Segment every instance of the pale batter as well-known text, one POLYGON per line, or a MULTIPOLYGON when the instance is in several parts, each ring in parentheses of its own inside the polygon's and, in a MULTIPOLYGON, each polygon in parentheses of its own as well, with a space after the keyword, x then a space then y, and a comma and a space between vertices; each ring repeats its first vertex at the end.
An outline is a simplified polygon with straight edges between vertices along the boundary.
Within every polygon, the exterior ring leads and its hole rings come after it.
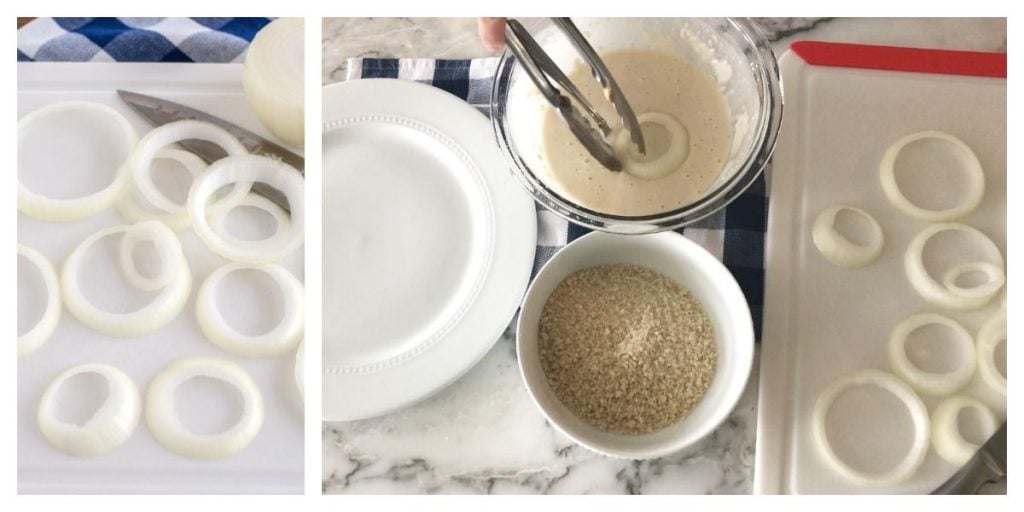
MULTIPOLYGON (((620 86, 641 123, 648 149, 646 157, 639 156, 630 144, 623 143, 626 137, 613 134, 613 146, 627 171, 611 172, 595 160, 572 134, 565 123, 553 109, 545 113, 541 136, 541 153, 547 168, 538 170, 540 179, 562 196, 586 208, 609 214, 631 216, 652 215, 679 208, 701 197, 718 177, 724 165, 731 142, 731 121, 724 96, 714 79, 686 61, 664 52, 650 50, 628 49, 603 54, 602 58, 620 86), (667 154, 673 162, 683 162, 674 169, 651 173, 630 172, 637 160, 651 160, 667 154), (656 120, 666 114, 673 117, 683 129, 681 133, 645 119, 656 120)), ((572 71, 570 78, 612 126, 622 125, 610 103, 604 99, 602 87, 592 78, 589 67, 582 65, 572 71)))

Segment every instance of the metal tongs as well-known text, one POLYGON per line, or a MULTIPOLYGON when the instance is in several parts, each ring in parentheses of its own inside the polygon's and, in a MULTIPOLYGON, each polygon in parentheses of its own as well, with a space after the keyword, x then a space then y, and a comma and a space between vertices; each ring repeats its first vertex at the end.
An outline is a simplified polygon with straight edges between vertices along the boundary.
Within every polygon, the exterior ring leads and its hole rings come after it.
MULTIPOLYGON (((606 138, 613 132, 608 123, 582 94, 517 19, 508 18, 506 24, 507 45, 547 101, 553 106, 591 155, 611 171, 621 171, 622 165, 606 138), (573 100, 583 108, 590 120, 580 112, 573 100), (553 81, 562 88, 554 86, 553 81), (571 98, 566 96, 563 91, 569 94, 571 98)), ((621 90, 602 60, 573 22, 568 18, 550 18, 555 26, 565 35, 577 52, 590 67, 594 77, 602 86, 608 99, 621 119, 623 127, 640 154, 646 154, 646 145, 636 116, 621 90)))

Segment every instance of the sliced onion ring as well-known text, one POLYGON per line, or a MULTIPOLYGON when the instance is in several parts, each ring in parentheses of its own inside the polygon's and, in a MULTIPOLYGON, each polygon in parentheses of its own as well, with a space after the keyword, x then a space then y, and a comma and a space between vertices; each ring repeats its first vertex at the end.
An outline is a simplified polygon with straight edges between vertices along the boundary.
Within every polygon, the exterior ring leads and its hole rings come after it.
POLYGON ((671 140, 665 152, 653 158, 640 155, 636 150, 626 130, 620 130, 615 136, 615 146, 616 152, 621 158, 624 171, 636 177, 648 180, 659 179, 677 171, 689 155, 690 147, 689 135, 684 125, 670 114, 653 111, 637 115, 637 121, 641 124, 656 124, 664 128, 669 133, 671 140))
MULTIPOLYGON (((156 208, 165 212, 175 214, 182 214, 186 212, 186 205, 178 204, 170 200, 156 187, 151 174, 151 165, 160 150, 171 144, 186 140, 200 140, 215 144, 224 149, 228 156, 244 155, 248 153, 244 146, 232 135, 224 129, 212 124, 193 120, 183 120, 166 124, 152 130, 142 138, 131 157, 130 164, 133 179, 141 195, 156 208)), ((248 193, 251 183, 238 180, 233 188, 220 201, 208 207, 211 212, 232 204, 248 193)))
POLYGON ((951 293, 965 297, 974 298, 989 296, 996 293, 1002 288, 1006 281, 1005 273, 1002 268, 987 262, 971 262, 952 267, 943 275, 943 284, 951 293), (987 280, 983 283, 970 287, 962 287, 957 282, 960 277, 975 272, 985 273, 987 280))
POLYGON ((969 383, 974 374, 976 362, 975 349, 972 336, 962 325, 950 318, 935 313, 922 313, 908 317, 899 323, 892 331, 888 349, 889 360, 895 373, 920 392, 936 395, 945 395, 958 391, 969 383), (910 334, 921 327, 934 324, 941 325, 948 328, 955 333, 954 339, 959 348, 970 356, 955 369, 949 372, 938 373, 922 370, 909 359, 906 349, 906 343, 910 334))
POLYGON ((971 148, 954 136, 940 131, 924 131, 908 135, 896 141, 886 150, 880 163, 880 177, 882 190, 893 205, 908 215, 918 219, 935 222, 956 220, 965 216, 974 210, 981 202, 985 189, 984 173, 980 163, 971 148), (968 174, 967 196, 961 204, 945 210, 928 210, 914 204, 904 196, 896 181, 894 165, 899 154, 907 144, 924 139, 938 139, 948 142, 957 148, 967 160, 966 170, 968 174))
POLYGON ((995 356, 995 348, 1007 339, 1007 313, 1005 309, 1001 309, 987 320, 978 333, 976 344, 979 377, 988 386, 1004 397, 1007 395, 1007 378, 1000 373, 996 365, 995 356))
POLYGON ((884 240, 884 235, 880 225, 872 216, 862 209, 845 205, 835 205, 822 211, 816 218, 812 228, 812 237, 815 245, 826 259, 836 265, 844 267, 863 267, 875 261, 882 251, 884 240), (852 212, 863 218, 870 224, 870 239, 866 245, 855 244, 836 231, 834 224, 838 214, 844 210, 852 212))
POLYGON ((304 235, 304 183, 301 174, 293 168, 277 160, 256 155, 226 157, 216 162, 194 183, 189 195, 188 205, 191 222, 196 233, 213 252, 231 260, 249 263, 266 263, 275 261, 289 254, 302 244, 304 235), (231 243, 213 230, 207 219, 207 200, 217 190, 226 185, 241 181, 248 183, 263 182, 284 193, 289 205, 291 222, 285 235, 276 236, 258 243, 240 245, 231 243))
POLYGON ((998 425, 996 416, 989 407, 982 402, 974 398, 957 394, 948 398, 939 404, 932 413, 931 418, 933 446, 938 454, 944 459, 957 466, 964 466, 978 450, 980 446, 965 439, 960 431, 958 419, 959 414, 963 409, 973 408, 978 412, 981 419, 982 436, 986 439, 997 431, 998 425))
POLYGON ((217 459, 227 457, 243 449, 255 438, 262 426, 264 414, 263 399, 255 382, 239 365, 223 359, 210 357, 191 357, 177 360, 167 367, 156 376, 148 388, 146 400, 146 417, 148 427, 160 444, 170 451, 186 457, 197 459, 217 459), (237 423, 224 432, 211 435, 202 435, 189 431, 182 423, 175 408, 175 394, 179 386, 188 380, 200 376, 222 381, 236 388, 244 399, 243 411, 237 423))
POLYGON ((1005 265, 1001 252, 995 243, 980 231, 970 226, 956 223, 941 223, 928 226, 912 239, 906 251, 904 261, 906 273, 911 284, 922 297, 931 304, 953 310, 962 311, 977 309, 990 302, 998 292, 998 288, 990 289, 984 285, 974 289, 985 288, 987 293, 972 296, 946 287, 935 281, 924 267, 923 255, 926 244, 935 235, 941 232, 950 230, 965 232, 978 238, 984 246, 997 256, 998 262, 995 266, 1001 268, 1005 265))
POLYGON ((240 246, 253 245, 258 246, 265 243, 272 243, 287 236, 291 225, 291 219, 288 213, 278 205, 265 197, 255 193, 249 193, 230 209, 224 209, 208 216, 211 228, 220 236, 229 243, 240 246), (227 217, 234 208, 245 206, 256 208, 269 214, 273 217, 276 224, 274 233, 269 237, 258 240, 243 240, 233 235, 227 228, 227 217))
MULTIPOLYGON (((149 304, 131 313, 117 313, 101 310, 89 302, 83 294, 79 285, 81 268, 85 254, 100 238, 129 231, 132 227, 124 225, 111 227, 99 231, 88 237, 72 251, 62 267, 61 288, 66 308, 81 322, 96 331, 115 337, 127 337, 138 336, 161 328, 179 314, 187 300, 191 289, 192 279, 186 258, 180 258, 175 279, 162 289, 149 304)), ((162 257, 162 261, 171 261, 174 259, 162 257)))
MULTIPOLYGON (((139 199, 145 202, 145 198, 136 198, 132 190, 128 190, 115 204, 115 207, 124 219, 133 223, 148 220, 156 220, 166 224, 175 231, 181 231, 188 228, 190 224, 187 212, 183 204, 180 211, 176 213, 146 211, 139 203, 139 199)), ((207 168, 207 164, 195 154, 183 150, 171 148, 164 148, 159 150, 153 160, 164 159, 174 160, 179 163, 187 170, 193 181, 207 168)), ((126 164, 129 170, 125 171, 130 174, 130 164, 126 164)), ((129 189, 137 189, 133 186, 129 189)))
POLYGON ((923 462, 929 445, 929 418, 927 409, 922 401, 909 386, 891 374, 873 369, 863 369, 833 382, 820 395, 813 410, 812 429, 824 457, 833 467, 848 477, 861 482, 878 485, 894 484, 905 480, 914 474, 923 462), (831 406, 837 397, 849 388, 867 385, 876 386, 891 393, 906 406, 913 423, 913 440, 910 448, 904 458, 892 468, 879 473, 866 472, 854 469, 837 456, 828 440, 826 429, 826 418, 831 406))
POLYGON ((285 268, 272 264, 261 265, 230 263, 220 267, 210 274, 200 287, 196 301, 196 311, 198 323, 203 333, 212 343, 227 351, 240 356, 253 358, 277 356, 293 350, 302 341, 304 310, 303 304, 304 294, 303 285, 285 268), (220 313, 215 299, 217 287, 224 277, 239 270, 253 270, 265 273, 277 283, 283 296, 284 313, 280 322, 272 329, 264 334, 252 336, 240 333, 230 326, 220 313))
MULTIPOLYGON (((85 196, 71 199, 59 199, 47 197, 31 191, 18 180, 18 209, 29 216, 46 221, 73 221, 88 217, 108 208, 118 200, 125 191, 130 181, 130 175, 126 166, 119 166, 115 173, 113 181, 103 189, 85 196)), ((82 110, 113 118, 120 131, 115 135, 123 138, 127 148, 135 147, 138 135, 131 123, 122 115, 112 108, 102 104, 84 101, 69 101, 48 105, 36 110, 21 118, 18 122, 19 144, 22 132, 33 123, 47 116, 59 115, 70 110, 82 110)))
POLYGON ((93 457, 107 453, 118 447, 130 438, 138 423, 140 415, 140 397, 136 385, 122 370, 106 364, 90 363, 70 368, 59 375, 46 387, 38 406, 37 423, 43 435, 50 444, 62 452, 78 457, 93 457), (61 387, 74 376, 89 373, 98 374, 108 382, 108 393, 104 402, 88 421, 81 425, 65 422, 59 419, 55 411, 57 406, 56 397, 61 387))
POLYGON ((59 322, 62 303, 58 278, 54 267, 44 255, 29 247, 18 244, 18 255, 23 257, 37 268, 42 278, 47 294, 47 303, 43 313, 37 323, 26 332, 18 337, 18 356, 23 357, 34 351, 44 344, 51 337, 59 322))
POLYGON ((122 272, 130 284, 144 291, 154 291, 169 285, 176 277, 181 264, 179 260, 184 258, 180 243, 172 230, 164 224, 157 221, 144 221, 133 225, 122 236, 119 247, 119 262, 122 272), (133 251, 136 245, 146 241, 153 243, 160 258, 160 272, 154 277, 146 277, 139 272, 133 256, 133 251))

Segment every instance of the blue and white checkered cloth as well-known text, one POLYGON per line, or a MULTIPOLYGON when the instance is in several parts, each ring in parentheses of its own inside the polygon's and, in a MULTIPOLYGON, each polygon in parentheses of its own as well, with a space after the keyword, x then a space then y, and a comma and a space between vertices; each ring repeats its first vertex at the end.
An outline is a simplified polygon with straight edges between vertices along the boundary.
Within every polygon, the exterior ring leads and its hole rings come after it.
POLYGON ((269 22, 271 18, 39 18, 30 22, 17 31, 18 61, 105 62, 189 62, 226 63, 239 61, 256 33, 269 22))
MULTIPOLYGON (((719 258, 735 277, 745 295, 751 310, 757 340, 760 340, 764 290, 764 244, 768 205, 764 174, 750 188, 723 210, 695 224, 677 230, 719 258)), ((348 59, 346 79, 373 78, 395 78, 419 81, 441 88, 467 101, 486 115, 490 113, 490 93, 498 62, 497 58, 465 60, 403 59, 356 59, 348 59)), ((591 230, 571 223, 537 204, 538 242, 534 273, 559 249, 591 230)))

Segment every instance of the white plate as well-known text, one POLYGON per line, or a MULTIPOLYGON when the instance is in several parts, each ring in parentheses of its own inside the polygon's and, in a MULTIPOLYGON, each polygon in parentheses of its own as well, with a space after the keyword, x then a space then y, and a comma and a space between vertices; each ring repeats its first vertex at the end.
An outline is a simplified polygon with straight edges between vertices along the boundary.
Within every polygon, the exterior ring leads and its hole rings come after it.
POLYGON ((425 398, 456 380, 488 351, 512 319, 528 283, 535 253, 536 215, 534 203, 511 177, 494 141, 489 122, 476 109, 445 91, 414 82, 386 79, 368 79, 336 84, 324 88, 323 302, 323 417, 329 421, 357 420, 388 413, 425 398))
MULTIPOLYGON (((999 299, 977 312, 955 313, 928 306, 910 286, 903 267, 903 255, 911 238, 929 223, 908 217, 890 204, 880 188, 878 164, 887 146, 908 133, 938 129, 960 138, 974 150, 984 169, 987 189, 981 206, 959 222, 979 228, 1006 253, 1006 81, 1002 79, 810 65, 790 50, 779 59, 788 101, 785 125, 773 165, 766 257, 766 289, 754 491, 760 493, 930 493, 957 469, 930 449, 922 466, 909 480, 890 486, 863 485, 845 478, 825 462, 811 432, 811 411, 820 393, 834 380, 864 367, 891 372, 886 350, 891 330, 903 318, 921 311, 940 312, 962 323, 972 335, 999 306, 999 299), (825 261, 811 241, 811 224, 819 211, 838 202, 860 207, 876 217, 885 234, 885 246, 877 262, 860 269, 839 268, 825 261)), ((889 411, 863 400, 873 395, 848 396, 842 411, 859 408, 856 420, 829 431, 839 441, 868 437, 871 448, 862 447, 857 456, 866 460, 891 460, 909 450, 909 436, 894 428, 876 436, 879 425, 900 425, 891 418, 865 411, 889 411)), ((1005 402, 977 381, 961 392, 986 401, 1004 418, 1005 402)), ((930 178, 908 184, 938 193, 939 180, 930 178)), ((940 400, 935 396, 920 394, 930 411, 940 400)))
MULTIPOLYGON (((209 251, 192 231, 184 231, 178 234, 195 279, 190 298, 179 316, 166 326, 150 334, 130 339, 111 339, 81 325, 66 308, 53 337, 37 351, 18 360, 18 488, 21 493, 299 493, 303 491, 303 417, 301 400, 293 379, 293 355, 264 359, 242 359, 219 349, 204 338, 195 320, 195 295, 204 277, 227 261, 209 251), (190 460, 169 452, 156 442, 143 421, 126 443, 107 455, 91 459, 76 459, 52 448, 41 435, 35 421, 37 403, 46 385, 64 369, 87 362, 105 362, 119 367, 131 377, 142 392, 157 373, 176 358, 207 354, 238 362, 256 380, 265 401, 266 415, 261 431, 248 447, 230 458, 213 461, 190 460)), ((152 127, 119 100, 114 90, 120 88, 154 95, 199 108, 268 137, 247 104, 241 88, 241 65, 213 64, 56 63, 24 63, 18 65, 18 117, 44 105, 74 99, 102 102, 125 114, 142 135, 152 127)), ((126 222, 113 208, 77 222, 46 223, 18 213, 18 241, 41 251, 58 269, 73 248, 90 234, 102 228, 126 222)), ((219 386, 183 386, 182 393, 193 399, 181 409, 185 425, 221 423, 224 427, 229 420, 219 386)), ((114 302, 125 296, 120 289, 107 294, 89 292, 121 287, 116 265, 98 266, 103 243, 86 257, 88 271, 82 280, 85 293, 102 307, 120 307, 114 302)), ((254 304, 272 315, 278 311, 271 300, 253 300, 252 291, 272 288, 229 286, 220 289, 219 303, 230 322, 243 321, 254 304)), ((304 254, 301 249, 279 262, 302 279, 304 254)), ((104 178, 82 179, 78 174, 73 184, 63 186, 81 192, 102 187, 104 178)), ((37 176, 25 180, 50 192, 57 188, 37 176)), ((74 169, 44 169, 39 172, 51 179, 74 169)), ((259 316, 249 314, 250 328, 258 328, 259 316)), ((26 279, 24 292, 31 296, 34 280, 26 279)))

